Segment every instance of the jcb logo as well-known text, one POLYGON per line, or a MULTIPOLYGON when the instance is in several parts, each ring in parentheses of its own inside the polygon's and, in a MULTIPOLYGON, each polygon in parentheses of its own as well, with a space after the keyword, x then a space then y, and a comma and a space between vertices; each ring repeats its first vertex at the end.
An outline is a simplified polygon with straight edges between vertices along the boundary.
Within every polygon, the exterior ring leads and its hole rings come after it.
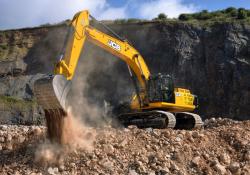
POLYGON ((114 41, 110 40, 109 39, 108 44, 109 46, 116 50, 120 51, 121 50, 121 46, 115 43, 114 41))

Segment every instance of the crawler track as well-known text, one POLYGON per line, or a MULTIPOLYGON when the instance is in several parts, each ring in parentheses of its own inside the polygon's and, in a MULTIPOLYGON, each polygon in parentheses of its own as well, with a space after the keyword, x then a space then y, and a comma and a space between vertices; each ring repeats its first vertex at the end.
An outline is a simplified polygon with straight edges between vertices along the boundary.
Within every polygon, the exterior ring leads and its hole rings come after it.
POLYGON ((156 128, 174 128, 176 123, 175 116, 171 113, 164 111, 147 111, 149 112, 144 112, 126 113, 122 114, 118 116, 118 120, 125 126, 134 125, 138 126, 140 128, 145 128, 149 127, 156 128))
POLYGON ((192 129, 201 128, 203 125, 203 123, 200 116, 196 114, 187 112, 173 113, 168 112, 164 111, 157 110, 155 111, 136 112, 132 113, 125 113, 118 116, 118 120, 126 127, 130 125, 135 125, 140 128, 145 128, 149 127, 162 129, 163 128, 185 129, 192 129))

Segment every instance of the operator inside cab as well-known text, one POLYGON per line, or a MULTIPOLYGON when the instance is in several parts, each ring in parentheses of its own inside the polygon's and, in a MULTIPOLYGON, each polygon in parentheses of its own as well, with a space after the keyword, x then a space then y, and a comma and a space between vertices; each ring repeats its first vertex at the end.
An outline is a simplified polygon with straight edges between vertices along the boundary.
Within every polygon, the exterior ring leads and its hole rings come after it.
POLYGON ((174 89, 174 85, 173 80, 171 76, 167 74, 163 74, 159 73, 156 75, 154 75, 150 77, 148 85, 148 90, 149 98, 150 102, 169 102, 174 103, 175 101, 174 89))

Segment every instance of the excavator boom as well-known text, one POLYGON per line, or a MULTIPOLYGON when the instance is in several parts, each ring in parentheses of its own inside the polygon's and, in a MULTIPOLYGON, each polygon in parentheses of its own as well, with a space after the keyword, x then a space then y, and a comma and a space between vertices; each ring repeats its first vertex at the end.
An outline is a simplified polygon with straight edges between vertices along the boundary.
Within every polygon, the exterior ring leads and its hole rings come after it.
POLYGON ((61 74, 65 76, 67 80, 71 80, 74 75, 77 64, 81 53, 82 53, 82 49, 86 40, 89 41, 121 59, 126 62, 133 71, 137 77, 139 81, 141 86, 145 88, 146 87, 145 80, 148 80, 150 76, 149 70, 143 58, 137 50, 126 41, 122 41, 118 39, 104 33, 94 28, 89 25, 89 11, 83 11, 76 14, 73 19, 71 24, 74 30, 74 33, 69 39, 65 54, 61 60, 60 60, 55 68, 55 74, 61 74))

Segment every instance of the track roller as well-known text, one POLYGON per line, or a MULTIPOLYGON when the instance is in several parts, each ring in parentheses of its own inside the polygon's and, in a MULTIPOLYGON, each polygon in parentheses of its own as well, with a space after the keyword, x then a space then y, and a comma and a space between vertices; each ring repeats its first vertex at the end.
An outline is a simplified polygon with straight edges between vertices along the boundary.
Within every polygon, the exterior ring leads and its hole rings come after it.
POLYGON ((178 113, 175 113, 176 120, 176 124, 175 129, 188 129, 186 130, 194 129, 198 129, 202 127, 203 125, 203 124, 202 120, 200 116, 196 114, 187 112, 182 112, 178 113))

